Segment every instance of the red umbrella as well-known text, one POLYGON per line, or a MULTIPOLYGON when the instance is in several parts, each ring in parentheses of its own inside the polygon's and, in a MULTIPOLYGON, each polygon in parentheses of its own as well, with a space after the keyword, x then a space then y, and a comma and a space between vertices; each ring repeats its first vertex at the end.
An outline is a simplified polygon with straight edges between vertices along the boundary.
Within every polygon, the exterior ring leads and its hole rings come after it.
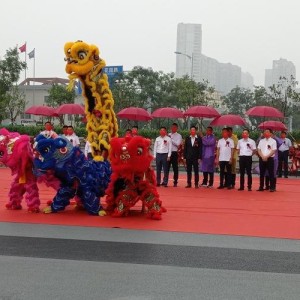
POLYGON ((253 116, 265 117, 269 117, 284 118, 284 116, 282 112, 281 112, 277 109, 273 107, 267 106, 257 106, 250 108, 246 113, 246 115, 253 116))
POLYGON ((186 116, 196 117, 203 118, 215 118, 220 116, 220 115, 218 111, 212 107, 206 106, 192 106, 183 114, 186 116))
POLYGON ((210 126, 223 126, 228 125, 232 126, 237 125, 245 126, 246 124, 246 122, 241 116, 237 115, 229 114, 227 115, 223 115, 214 119, 210 124, 210 126))
POLYGON ((182 112, 179 109, 170 107, 163 107, 165 108, 160 108, 156 110, 152 113, 152 117, 157 118, 183 118, 184 116, 182 112))
POLYGON ((57 116, 57 115, 54 108, 47 106, 39 105, 35 105, 33 106, 32 106, 25 111, 26 114, 38 115, 43 116, 57 116))
POLYGON ((70 104, 64 104, 60 106, 56 109, 56 113, 59 115, 67 114, 72 115, 84 115, 85 113, 84 108, 82 105, 73 103, 68 103, 70 104))
POLYGON ((287 127, 282 122, 278 121, 266 121, 259 124, 258 128, 263 130, 268 128, 273 130, 276 131, 283 131, 287 130, 287 127))
POLYGON ((152 119, 152 118, 148 112, 145 109, 136 107, 128 107, 130 108, 126 108, 120 111, 117 115, 120 119, 125 119, 137 121, 148 121, 152 119))

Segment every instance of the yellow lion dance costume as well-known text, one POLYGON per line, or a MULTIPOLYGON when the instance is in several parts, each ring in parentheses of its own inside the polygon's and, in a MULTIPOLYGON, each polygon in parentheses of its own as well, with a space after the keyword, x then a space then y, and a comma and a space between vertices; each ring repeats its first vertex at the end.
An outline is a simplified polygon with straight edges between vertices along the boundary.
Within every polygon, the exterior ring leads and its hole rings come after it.
POLYGON ((93 156, 95 160, 101 161, 107 158, 110 147, 109 143, 112 137, 116 137, 118 130, 117 120, 113 109, 114 101, 111 92, 109 88, 107 75, 103 73, 103 69, 106 65, 104 60, 99 57, 99 49, 94 45, 90 45, 81 41, 69 42, 65 44, 64 49, 67 64, 66 67, 66 71, 69 75, 70 82, 69 87, 73 89, 76 78, 80 80, 82 85, 83 90, 82 94, 85 100, 85 110, 87 121, 87 130, 88 134, 87 138, 91 145, 93 156))

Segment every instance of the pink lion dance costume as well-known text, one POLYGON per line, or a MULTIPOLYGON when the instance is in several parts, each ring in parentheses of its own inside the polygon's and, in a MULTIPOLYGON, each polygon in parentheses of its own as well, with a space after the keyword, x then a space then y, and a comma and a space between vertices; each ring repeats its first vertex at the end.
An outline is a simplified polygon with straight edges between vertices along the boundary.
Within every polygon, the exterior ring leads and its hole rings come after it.
POLYGON ((156 188, 154 171, 151 169, 150 165, 153 158, 149 152, 150 144, 150 140, 140 136, 132 137, 128 137, 122 138, 112 138, 111 143, 110 159, 111 163, 112 171, 111 181, 106 192, 107 196, 106 200, 107 204, 107 210, 113 212, 110 214, 114 217, 119 217, 128 215, 130 208, 134 206, 140 199, 148 209, 148 217, 153 219, 160 220, 162 212, 166 212, 166 209, 162 207, 162 203, 159 198, 156 188))
POLYGON ((26 135, 21 135, 15 132, 10 132, 4 128, 0 130, 0 160, 3 164, 11 169, 12 175, 15 175, 9 193, 9 201, 6 205, 6 208, 14 210, 22 209, 21 202, 24 194, 26 193, 25 198, 28 207, 28 211, 33 212, 39 212, 40 201, 36 178, 33 173, 33 153, 30 142, 30 137, 26 135))

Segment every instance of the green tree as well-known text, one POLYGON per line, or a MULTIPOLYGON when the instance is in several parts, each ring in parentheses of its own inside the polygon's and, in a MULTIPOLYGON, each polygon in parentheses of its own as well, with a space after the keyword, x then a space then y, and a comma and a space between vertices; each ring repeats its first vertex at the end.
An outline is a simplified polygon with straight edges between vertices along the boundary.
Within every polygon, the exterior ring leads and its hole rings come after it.
POLYGON ((152 111, 163 104, 168 103, 169 90, 169 83, 174 75, 170 74, 165 74, 162 72, 158 72, 154 71, 150 68, 144 68, 136 65, 130 72, 120 74, 116 79, 116 81, 112 88, 112 91, 115 102, 115 109, 117 112, 124 108, 131 106, 141 107, 152 111))
POLYGON ((256 103, 252 106, 256 105, 257 106, 269 106, 271 105, 271 101, 270 96, 267 91, 265 87, 261 86, 254 86, 254 103, 256 103))
POLYGON ((175 78, 174 73, 166 74, 160 71, 158 72, 154 71, 150 68, 134 67, 133 70, 127 73, 120 74, 112 88, 112 92, 115 100, 115 108, 117 112, 126 107, 133 106, 144 107, 142 108, 154 110, 161 107, 176 107, 180 109, 185 109, 193 105, 207 104, 208 101, 212 99, 212 94, 214 90, 207 81, 205 81, 198 83, 186 76, 182 78, 175 78))
POLYGON ((285 117, 292 116, 293 112, 298 106, 300 98, 300 93, 296 91, 296 88, 298 83, 292 75, 289 79, 283 76, 279 78, 278 83, 273 85, 269 87, 269 91, 268 93, 270 98, 270 102, 271 106, 278 108, 284 115, 285 117))
POLYGON ((191 106, 198 105, 207 105, 210 100, 212 100, 212 95, 215 91, 213 87, 209 86, 209 81, 203 81, 198 83, 186 76, 182 78, 178 78, 174 79, 173 87, 172 92, 172 98, 175 99, 175 106, 180 109, 185 110, 191 106))
MULTIPOLYGON (((46 102, 46 104, 52 107, 57 107, 63 104, 72 103, 74 103, 76 95, 75 94, 75 90, 69 90, 68 91, 67 86, 58 84, 53 84, 51 88, 48 90, 49 96, 45 102, 46 102)), ((64 117, 62 114, 59 118, 60 125, 64 125, 64 117)))
POLYGON ((3 100, 4 106, 5 104, 4 110, 7 116, 10 120, 12 124, 14 124, 16 120, 16 119, 20 114, 24 112, 26 104, 27 103, 25 97, 24 93, 20 92, 18 86, 13 86, 6 94, 4 97, 4 102, 3 100))
MULTIPOLYGON (((0 110, 1 108, 0 115, 0 122, 7 117, 7 111, 8 113, 7 107, 11 104, 7 101, 15 100, 10 96, 17 92, 15 87, 20 77, 20 74, 22 70, 26 69, 26 63, 20 60, 18 50, 16 46, 15 48, 7 50, 5 55, 3 59, 0 59, 0 110)), ((22 108, 22 101, 16 101, 14 104, 16 105, 21 104, 22 108)), ((15 112, 21 110, 18 108, 16 108, 15 112)))
POLYGON ((75 91, 74 89, 70 91, 69 91, 65 85, 55 84, 53 84, 49 91, 48 90, 49 96, 46 101, 46 104, 52 107, 57 107, 63 104, 72 103, 74 103, 75 99, 75 91))
POLYGON ((224 104, 227 106, 227 113, 242 115, 250 108, 256 105, 253 92, 249 89, 242 88, 237 86, 237 87, 233 88, 227 95, 223 97, 224 104))

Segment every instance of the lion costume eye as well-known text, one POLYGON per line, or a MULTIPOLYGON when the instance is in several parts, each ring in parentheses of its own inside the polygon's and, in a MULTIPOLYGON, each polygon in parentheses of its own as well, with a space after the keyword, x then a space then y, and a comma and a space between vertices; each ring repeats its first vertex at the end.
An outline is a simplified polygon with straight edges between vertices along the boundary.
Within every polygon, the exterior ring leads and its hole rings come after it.
POLYGON ((45 147, 42 151, 44 153, 49 153, 50 149, 49 147, 45 147))
POLYGON ((143 151, 143 148, 139 147, 137 149, 137 153, 138 155, 142 155, 143 151))
POLYGON ((60 148, 59 150, 61 154, 63 154, 67 153, 68 150, 67 147, 62 147, 64 148, 60 148))
POLYGON ((85 51, 79 51, 78 54, 78 58, 81 60, 85 59, 87 55, 85 51))
POLYGON ((71 54, 71 50, 70 47, 67 51, 67 54, 71 54))

